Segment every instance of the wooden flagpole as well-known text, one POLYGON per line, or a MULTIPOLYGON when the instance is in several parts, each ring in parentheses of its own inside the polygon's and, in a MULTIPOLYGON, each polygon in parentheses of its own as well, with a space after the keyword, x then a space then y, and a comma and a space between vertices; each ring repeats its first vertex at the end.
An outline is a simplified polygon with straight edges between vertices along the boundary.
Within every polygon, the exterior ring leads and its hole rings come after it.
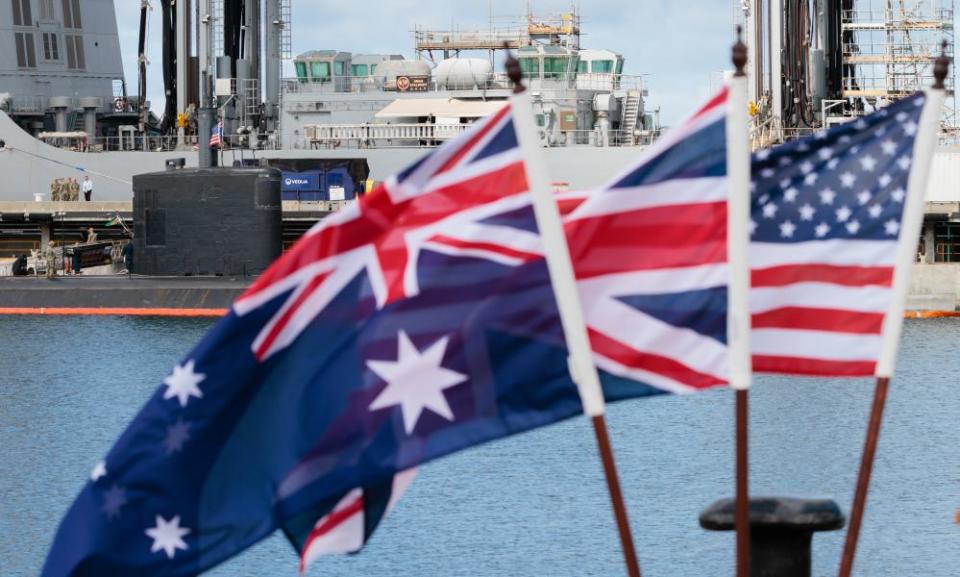
POLYGON ((839 571, 839 577, 850 577, 853 566, 872 473, 873 466, 889 385, 894 369, 897 351, 901 334, 910 272, 915 258, 916 241, 920 236, 923 219, 924 202, 930 166, 937 140, 945 93, 944 81, 949 70, 949 58, 945 55, 946 41, 944 41, 942 54, 936 59, 934 70, 935 82, 931 89, 925 91, 926 97, 914 146, 913 164, 908 181, 906 202, 897 251, 892 293, 892 305, 883 322, 881 352, 877 363, 875 392, 853 503, 839 571))
POLYGON ((550 187, 533 117, 530 96, 522 84, 519 62, 510 55, 506 63, 507 73, 514 85, 512 100, 513 119, 519 147, 525 159, 525 168, 537 223, 569 353, 568 363, 572 379, 576 383, 585 414, 592 420, 624 554, 627 571, 630 577, 640 577, 641 573, 634 546, 625 505, 604 418, 605 404, 597 370, 594 362, 577 290, 574 272, 558 208, 550 187))
POLYGON ((748 464, 748 402, 752 371, 750 351, 749 260, 750 174, 749 122, 747 112, 748 80, 744 70, 748 56, 748 48, 742 41, 742 28, 737 26, 737 41, 732 50, 732 61, 735 67, 735 73, 728 83, 728 104, 726 129, 728 190, 727 259, 730 272, 728 291, 727 338, 730 369, 730 385, 735 391, 735 479, 736 577, 750 577, 749 469, 748 464))

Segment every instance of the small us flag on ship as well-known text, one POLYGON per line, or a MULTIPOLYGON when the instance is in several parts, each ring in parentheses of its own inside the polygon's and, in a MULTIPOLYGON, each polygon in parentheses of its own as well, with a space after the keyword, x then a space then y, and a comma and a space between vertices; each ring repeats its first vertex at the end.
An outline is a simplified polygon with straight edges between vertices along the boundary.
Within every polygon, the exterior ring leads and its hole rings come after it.
POLYGON ((224 127, 222 119, 213 128, 209 142, 209 147, 217 147, 221 145, 224 127))
POLYGON ((919 93, 868 116, 755 155, 752 167, 753 182, 750 260, 752 272, 751 298, 753 365, 755 372, 852 376, 872 375, 881 350, 881 331, 885 315, 892 303, 892 282, 917 133, 926 97, 919 93))

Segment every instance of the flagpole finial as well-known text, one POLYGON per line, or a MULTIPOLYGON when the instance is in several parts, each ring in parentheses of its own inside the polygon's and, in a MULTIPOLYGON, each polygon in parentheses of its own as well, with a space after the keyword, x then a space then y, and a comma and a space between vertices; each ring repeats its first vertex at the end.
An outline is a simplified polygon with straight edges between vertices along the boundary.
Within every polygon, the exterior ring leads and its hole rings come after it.
POLYGON ((505 64, 506 73, 514 86, 513 93, 516 94, 524 92, 525 88, 522 82, 522 73, 519 62, 512 54, 506 41, 503 46, 507 53, 505 64))
POLYGON ((736 28, 737 36, 737 40, 732 49, 732 61, 736 69, 735 76, 740 77, 745 76, 745 68, 748 58, 748 49, 742 38, 742 26, 738 25, 736 28))
POLYGON ((945 80, 949 71, 950 59, 946 54, 946 50, 948 45, 947 41, 943 39, 941 46, 941 54, 936 58, 934 66, 934 73, 935 81, 933 85, 934 89, 942 90, 945 89, 945 80))

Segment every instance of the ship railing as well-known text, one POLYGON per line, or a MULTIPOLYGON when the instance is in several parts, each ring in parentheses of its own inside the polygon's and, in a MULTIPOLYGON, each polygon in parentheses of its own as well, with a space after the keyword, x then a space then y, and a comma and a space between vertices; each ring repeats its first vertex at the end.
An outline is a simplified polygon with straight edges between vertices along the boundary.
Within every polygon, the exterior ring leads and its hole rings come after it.
MULTIPOLYGON (((395 78, 388 79, 381 76, 339 76, 323 79, 301 78, 287 78, 282 80, 282 87, 285 94, 302 94, 306 95, 340 93, 395 92, 439 92, 508 89, 511 85, 508 77, 504 73, 474 74, 467 78, 451 78, 441 82, 432 76, 421 84, 411 83, 406 91, 399 90, 395 78)), ((582 90, 611 91, 643 90, 643 76, 607 73, 551 73, 543 72, 542 76, 528 79, 532 89, 565 88, 574 88, 582 90)))
POLYGON ((175 135, 156 135, 128 134, 128 135, 101 137, 89 139, 83 152, 139 151, 154 152, 160 151, 197 150, 197 135, 184 135, 182 146, 179 138, 175 135))
MULTIPOLYGON (((308 125, 304 127, 304 140, 300 147, 316 149, 359 148, 435 147, 461 134, 469 128, 471 124, 440 124, 418 123, 414 124, 368 124, 308 125)), ((590 130, 540 131, 541 144, 546 147, 590 146, 603 147, 647 146, 655 140, 658 134, 650 130, 610 130, 605 132, 596 129, 590 130)))
POLYGON ((470 124, 417 124, 364 124, 308 125, 304 127, 305 138, 309 148, 372 148, 395 147, 432 147, 457 136, 469 128, 470 124))
POLYGON ((610 130, 604 131, 596 129, 545 131, 540 132, 541 145, 552 148, 561 147, 631 147, 635 146, 642 147, 652 144, 659 135, 659 131, 640 129, 632 130, 610 130))
MULTIPOLYGON (((18 95, 12 97, 4 103, 0 103, 3 109, 15 114, 43 114, 50 110, 50 98, 42 95, 34 95, 30 96, 18 95)), ((135 99, 118 97, 112 99, 100 96, 96 111, 101 114, 135 112, 139 111, 139 104, 135 99)), ((80 105, 81 97, 66 97, 67 108, 72 113, 80 113, 84 110, 80 105)))
POLYGON ((26 114, 35 113, 42 114, 47 110, 46 97, 39 96, 12 96, 9 101, 8 107, 10 112, 14 114, 26 114))

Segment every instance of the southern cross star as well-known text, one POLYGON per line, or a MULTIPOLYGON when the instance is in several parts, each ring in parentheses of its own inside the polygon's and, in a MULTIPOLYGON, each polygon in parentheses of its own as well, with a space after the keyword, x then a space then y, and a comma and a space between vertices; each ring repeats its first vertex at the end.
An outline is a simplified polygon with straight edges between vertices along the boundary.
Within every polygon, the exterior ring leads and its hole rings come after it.
POLYGON ((120 510, 127 502, 126 493, 125 489, 114 484, 104 495, 104 502, 101 509, 111 520, 119 515, 120 510))
POLYGON ((194 360, 190 360, 183 365, 174 367, 172 374, 166 377, 163 382, 168 387, 164 395, 163 399, 170 399, 176 396, 182 408, 186 406, 190 397, 202 398, 203 395, 198 385, 205 379, 206 375, 194 372, 195 364, 194 360))
POLYGON ((176 423, 167 428, 166 435, 163 442, 164 447, 168 455, 181 450, 185 441, 189 440, 190 437, 189 432, 190 424, 179 419, 176 423))
POLYGON ((163 550, 169 559, 173 558, 177 549, 187 550, 189 546, 184 542, 183 537, 192 531, 185 527, 180 527, 180 516, 174 516, 170 521, 166 521, 162 516, 156 515, 156 527, 147 529, 145 532, 147 536, 154 540, 150 551, 153 553, 163 550))
POLYGON ((420 353, 404 331, 399 332, 398 361, 369 360, 366 365, 387 384, 368 408, 373 411, 400 405, 406 434, 411 434, 424 410, 428 409, 449 421, 453 421, 455 417, 442 391, 465 381, 466 375, 441 367, 449 338, 445 336, 420 353))
POLYGON ((107 471, 105 461, 102 460, 97 463, 91 471, 90 476, 91 481, 96 482, 101 478, 107 475, 107 471))

